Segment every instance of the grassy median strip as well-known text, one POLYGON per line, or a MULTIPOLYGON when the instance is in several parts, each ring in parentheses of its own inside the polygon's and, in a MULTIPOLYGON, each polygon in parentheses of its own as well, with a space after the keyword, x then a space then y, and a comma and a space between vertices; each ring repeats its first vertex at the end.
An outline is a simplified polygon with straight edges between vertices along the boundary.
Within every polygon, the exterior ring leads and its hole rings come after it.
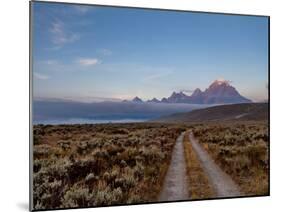
POLYGON ((204 171, 196 154, 193 149, 191 144, 189 140, 189 136, 188 130, 184 138, 184 149, 187 169, 188 183, 189 194, 192 200, 193 199, 200 199, 211 198, 215 197, 215 193, 204 171))

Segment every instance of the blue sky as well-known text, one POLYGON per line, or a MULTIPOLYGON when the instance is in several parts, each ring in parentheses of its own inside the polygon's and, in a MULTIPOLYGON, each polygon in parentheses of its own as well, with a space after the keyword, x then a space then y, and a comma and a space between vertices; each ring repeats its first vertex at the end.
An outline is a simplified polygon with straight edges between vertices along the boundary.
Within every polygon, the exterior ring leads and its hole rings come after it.
POLYGON ((267 99, 268 51, 267 18, 261 17, 240 16, 182 12, 89 6, 80 6, 68 4, 47 3, 33 2, 33 76, 34 96, 45 98, 66 98, 84 101, 99 100, 105 98, 129 99, 138 96, 144 99, 168 97, 173 91, 184 90, 189 94, 197 87, 204 91, 216 78, 223 78, 232 82, 231 84, 243 95, 256 101, 267 99))

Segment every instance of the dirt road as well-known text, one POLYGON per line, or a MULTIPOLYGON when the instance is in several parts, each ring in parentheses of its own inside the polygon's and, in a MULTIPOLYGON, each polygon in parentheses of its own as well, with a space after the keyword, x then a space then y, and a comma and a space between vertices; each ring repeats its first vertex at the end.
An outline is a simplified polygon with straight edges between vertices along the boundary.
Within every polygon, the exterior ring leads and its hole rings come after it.
POLYGON ((184 152, 183 140, 185 132, 183 132, 177 139, 176 143, 173 150, 171 161, 169 168, 166 175, 162 191, 161 192, 159 197, 159 201, 167 201, 186 200, 189 198, 188 195, 188 191, 186 171, 186 165, 185 161, 184 152))
POLYGON ((198 142, 195 138, 192 132, 189 132, 189 139, 193 148, 197 155, 205 172, 208 176, 211 183, 216 192, 217 196, 215 197, 231 197, 240 196, 241 194, 238 187, 232 179, 223 171, 221 169, 218 165, 216 165, 212 158, 209 155, 198 142))

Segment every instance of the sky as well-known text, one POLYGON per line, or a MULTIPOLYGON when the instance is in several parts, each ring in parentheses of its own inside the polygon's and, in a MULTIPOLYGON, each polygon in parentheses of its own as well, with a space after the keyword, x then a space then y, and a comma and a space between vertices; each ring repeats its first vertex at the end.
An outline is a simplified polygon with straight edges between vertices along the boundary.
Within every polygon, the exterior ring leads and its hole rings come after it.
POLYGON ((170 96, 173 91, 183 91, 190 95, 197 87, 204 91, 214 80, 221 78, 230 81, 240 94, 255 101, 267 100, 268 68, 268 22, 267 17, 242 16, 200 13, 137 9, 38 2, 32 2, 32 25, 33 87, 34 97, 41 98, 50 98, 71 99, 79 101, 94 101, 122 99, 130 99, 137 96, 145 100, 155 97, 159 99, 170 96))

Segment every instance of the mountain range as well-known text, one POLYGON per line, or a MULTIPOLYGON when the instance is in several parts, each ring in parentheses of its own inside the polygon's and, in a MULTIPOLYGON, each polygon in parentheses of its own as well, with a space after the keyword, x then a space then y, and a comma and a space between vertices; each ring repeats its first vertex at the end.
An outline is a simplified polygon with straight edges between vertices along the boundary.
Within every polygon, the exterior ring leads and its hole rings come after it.
MULTIPOLYGON (((146 102, 157 103, 177 103, 200 104, 222 104, 245 103, 249 103, 253 102, 251 100, 244 97, 237 91, 235 87, 231 86, 229 82, 225 80, 215 80, 205 91, 201 91, 199 88, 195 89, 191 95, 190 96, 186 94, 183 92, 173 92, 169 97, 165 98, 165 97, 160 100, 159 101, 156 97, 146 102)), ((130 101, 140 103, 144 102, 144 101, 138 97, 137 97, 130 101)))

